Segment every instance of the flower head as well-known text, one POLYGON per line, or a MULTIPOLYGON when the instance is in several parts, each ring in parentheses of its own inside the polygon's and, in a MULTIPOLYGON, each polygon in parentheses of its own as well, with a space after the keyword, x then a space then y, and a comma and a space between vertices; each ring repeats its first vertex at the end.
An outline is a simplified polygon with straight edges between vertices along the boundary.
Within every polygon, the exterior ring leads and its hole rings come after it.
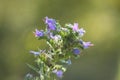
POLYGON ((40 52, 32 51, 29 52, 33 54, 36 56, 40 54, 40 52))
POLYGON ((62 70, 58 70, 56 73, 57 77, 62 78, 63 74, 63 71, 62 70))
POLYGON ((58 76, 56 77, 62 78, 63 76, 63 71, 61 70, 54 70, 53 73, 54 73, 58 76))
POLYGON ((74 23, 73 28, 72 27, 73 31, 77 31, 78 29, 78 23, 74 23))
POLYGON ((85 49, 91 47, 89 46, 93 46, 94 45, 90 42, 83 42, 83 46, 85 49))
POLYGON ((43 30, 40 30, 36 29, 34 33, 35 35, 35 37, 40 37, 44 36, 44 34, 43 30))
MULTIPOLYGON (((68 65, 72 64, 71 60, 73 57, 78 58, 82 51, 82 50, 87 48, 91 46, 93 46, 94 45, 90 43, 92 42, 86 42, 82 41, 82 36, 84 35, 85 31, 83 28, 79 28, 78 23, 71 24, 67 24, 63 27, 54 19, 46 17, 44 21, 46 25, 47 26, 45 31, 36 29, 34 33, 37 38, 40 39, 45 39, 44 41, 47 43, 48 47, 45 47, 48 49, 36 51, 30 51, 31 54, 35 55, 36 60, 35 61, 38 65, 36 66, 41 68, 39 69, 35 69, 36 71, 41 75, 35 76, 35 77, 29 74, 27 76, 29 80, 38 79, 36 78, 38 77, 43 80, 44 80, 47 75, 51 80, 57 80, 54 78, 58 78, 60 79, 62 78, 64 73, 66 70, 68 65), (53 74, 57 77, 51 78, 53 77, 49 75, 53 75, 53 74), (29 78, 30 76, 30 79, 29 78)), ((34 70, 34 68, 35 67, 30 66, 30 67, 34 70)))
POLYGON ((45 18, 45 22, 47 25, 47 29, 50 30, 56 30, 56 21, 53 19, 46 17, 45 18))
POLYGON ((80 54, 80 50, 78 48, 74 48, 73 51, 74 54, 76 55, 80 54))
POLYGON ((86 31, 82 28, 77 31, 81 37, 82 36, 83 36, 86 31))

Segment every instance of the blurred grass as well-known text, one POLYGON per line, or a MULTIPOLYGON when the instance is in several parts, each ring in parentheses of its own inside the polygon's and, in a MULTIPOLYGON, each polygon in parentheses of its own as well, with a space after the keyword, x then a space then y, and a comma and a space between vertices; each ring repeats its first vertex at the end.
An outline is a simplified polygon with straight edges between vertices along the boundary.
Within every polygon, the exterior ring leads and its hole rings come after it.
POLYGON ((0 56, 0 80, 23 80, 24 77, 27 72, 31 71, 26 65, 26 63, 30 63, 32 64, 34 60, 32 55, 29 54, 29 50, 36 50, 39 48, 45 48, 46 46, 43 41, 39 41, 34 38, 33 32, 35 28, 44 29, 45 29, 44 24, 42 19, 47 16, 59 20, 63 27, 65 23, 71 23, 78 22, 80 27, 83 27, 86 31, 87 32, 84 37, 84 41, 90 40, 96 45, 82 53, 80 60, 73 60, 73 64, 68 70, 65 74, 64 79, 62 80, 116 80, 120 80, 120 54, 119 56, 120 50, 119 48, 120 46, 119 38, 120 34, 120 1, 118 0, 71 0, 67 1, 63 0, 50 0, 52 1, 46 0, 0 0, 0 56))

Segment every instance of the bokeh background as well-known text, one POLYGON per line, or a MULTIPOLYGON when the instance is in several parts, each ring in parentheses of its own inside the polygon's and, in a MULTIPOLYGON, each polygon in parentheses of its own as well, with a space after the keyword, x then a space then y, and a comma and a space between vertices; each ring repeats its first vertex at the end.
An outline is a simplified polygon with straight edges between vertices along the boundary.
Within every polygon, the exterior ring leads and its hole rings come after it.
POLYGON ((56 19, 64 26, 65 23, 72 23, 77 22, 79 23, 79 27, 83 27, 86 31, 87 32, 84 37, 85 42, 86 41, 91 41, 95 46, 84 51, 80 58, 80 59, 72 61, 72 65, 68 68, 68 70, 65 74, 63 80, 120 80, 120 0, 0 0, 0 80, 23 80, 25 75, 26 74, 31 71, 27 66, 26 63, 28 63, 33 64, 34 60, 34 59, 33 55, 29 54, 29 50, 36 50, 39 48, 45 48, 45 44, 41 41, 38 41, 38 40, 34 38, 33 32, 35 28, 41 29, 45 29, 45 26, 43 22, 43 18, 47 16, 51 18, 55 18, 56 19))

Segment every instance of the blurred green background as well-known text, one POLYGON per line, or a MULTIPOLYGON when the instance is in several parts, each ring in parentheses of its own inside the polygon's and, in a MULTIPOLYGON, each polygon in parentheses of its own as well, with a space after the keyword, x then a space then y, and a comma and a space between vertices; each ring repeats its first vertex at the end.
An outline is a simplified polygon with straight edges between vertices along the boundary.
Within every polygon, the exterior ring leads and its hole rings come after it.
POLYGON ((26 63, 28 63, 33 64, 34 58, 32 57, 34 56, 29 54, 29 50, 36 50, 39 48, 45 48, 45 43, 44 45, 42 41, 38 41, 38 40, 34 38, 33 32, 35 28, 41 29, 45 29, 45 26, 43 22, 43 18, 47 16, 51 18, 54 18, 60 21, 61 25, 63 25, 66 23, 72 23, 77 22, 79 23, 79 27, 83 27, 86 31, 87 32, 84 37, 85 42, 86 41, 93 41, 91 42, 95 44, 95 46, 84 51, 80 59, 76 60, 75 61, 74 59, 72 64, 68 69, 68 70, 65 74, 63 80, 120 80, 120 0, 0 0, 0 80, 23 80, 25 74, 31 71, 26 65, 26 63))

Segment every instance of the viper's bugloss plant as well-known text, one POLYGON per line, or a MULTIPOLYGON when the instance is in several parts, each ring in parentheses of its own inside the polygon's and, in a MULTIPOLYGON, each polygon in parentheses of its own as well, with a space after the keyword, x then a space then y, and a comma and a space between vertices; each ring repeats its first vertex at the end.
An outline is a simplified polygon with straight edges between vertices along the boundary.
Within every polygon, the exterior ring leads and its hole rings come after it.
POLYGON ((67 69, 67 66, 71 65, 72 63, 71 59, 74 58, 78 58, 83 50, 88 48, 94 45, 90 42, 86 42, 82 40, 83 35, 87 32, 82 28, 79 28, 78 25, 78 23, 70 24, 65 24, 65 25, 63 28, 59 23, 59 22, 54 19, 46 17, 45 17, 44 21, 46 25, 46 29, 45 30, 41 30, 35 29, 34 34, 35 36, 38 40, 45 39, 48 46, 48 48, 43 50, 33 51, 31 49, 30 53, 34 55, 35 55, 35 60, 36 66, 33 66, 29 64, 27 65, 31 68, 37 73, 33 75, 29 73, 26 75, 25 80, 58 80, 62 78, 64 73, 67 69))

